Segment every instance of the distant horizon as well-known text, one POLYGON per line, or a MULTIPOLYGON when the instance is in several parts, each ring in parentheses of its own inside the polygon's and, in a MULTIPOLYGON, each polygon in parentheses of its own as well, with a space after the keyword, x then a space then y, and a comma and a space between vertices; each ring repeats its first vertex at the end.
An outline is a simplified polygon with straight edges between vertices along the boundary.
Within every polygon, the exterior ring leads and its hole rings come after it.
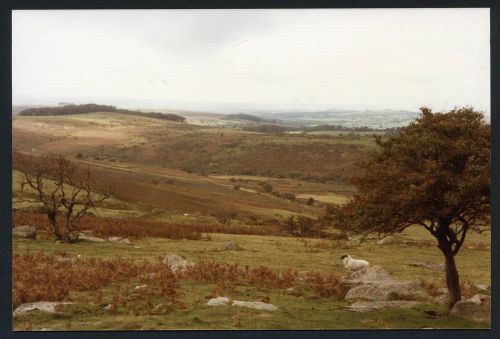
MULTIPOLYGON (((406 109, 394 107, 384 107, 386 108, 351 106, 344 107, 326 106, 314 106, 298 108, 286 107, 286 105, 270 104, 223 102, 168 101, 132 99, 75 98, 28 99, 24 98, 12 102, 12 106, 57 106, 63 103, 73 104, 77 105, 94 103, 97 104, 114 106, 121 108, 180 111, 199 113, 228 114, 239 113, 272 114, 302 112, 361 112, 365 111, 370 112, 404 112, 419 113, 419 107, 412 109, 406 109)), ((443 112, 453 109, 453 107, 443 108, 439 108, 428 105, 420 105, 429 107, 435 112, 443 112)), ((472 108, 483 112, 486 117, 490 117, 490 112, 474 107, 472 108)))

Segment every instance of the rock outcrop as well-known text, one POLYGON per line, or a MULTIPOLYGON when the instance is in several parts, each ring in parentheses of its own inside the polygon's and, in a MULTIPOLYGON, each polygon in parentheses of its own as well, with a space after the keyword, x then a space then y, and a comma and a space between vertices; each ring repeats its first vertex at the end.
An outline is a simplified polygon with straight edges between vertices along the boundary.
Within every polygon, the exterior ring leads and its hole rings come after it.
POLYGON ((16 237, 25 238, 36 239, 37 231, 35 227, 29 226, 17 226, 12 228, 12 235, 16 237))
POLYGON ((224 242, 218 249, 218 251, 224 251, 237 250, 241 249, 239 245, 239 244, 234 241, 227 241, 229 242, 224 242))
POLYGON ((58 305, 74 304, 70 302, 57 302, 37 301, 39 302, 26 303, 22 304, 15 309, 13 313, 14 316, 26 313, 37 310, 39 311, 51 313, 55 313, 58 305))
POLYGON ((207 304, 209 306, 220 306, 227 305, 230 301, 230 299, 226 297, 216 297, 218 298, 213 298, 208 301, 207 304))
POLYGON ((456 303, 451 310, 450 314, 460 318, 471 320, 477 322, 487 322, 491 321, 491 299, 489 296, 481 295, 476 295, 470 299, 466 300, 461 300, 456 303))
POLYGON ((383 309, 390 308, 413 308, 423 303, 418 301, 395 300, 390 301, 357 301, 350 305, 345 308, 350 311, 359 312, 363 312, 383 309))
POLYGON ((93 242, 97 242, 104 243, 105 241, 105 239, 97 237, 91 236, 81 233, 80 232, 79 239, 80 240, 84 240, 93 242))
POLYGON ((129 239, 128 238, 116 237, 109 237, 108 240, 110 242, 118 243, 122 244, 131 245, 131 243, 129 239))
POLYGON ((189 267, 194 265, 194 263, 185 259, 185 258, 177 254, 173 253, 171 253, 166 256, 163 261, 163 264, 167 265, 174 273, 181 271, 189 267))
POLYGON ((245 301, 233 300, 232 305, 233 306, 238 306, 243 307, 260 310, 274 311, 278 309, 277 308, 276 306, 272 304, 261 302, 249 302, 245 301))
POLYGON ((347 291, 344 299, 353 303, 347 309, 355 311, 365 311, 391 307, 412 307, 419 304, 423 300, 428 300, 430 297, 419 281, 401 281, 393 279, 388 272, 380 266, 373 266, 371 267, 366 267, 352 273, 348 279, 342 279, 341 284, 343 288, 347 291))

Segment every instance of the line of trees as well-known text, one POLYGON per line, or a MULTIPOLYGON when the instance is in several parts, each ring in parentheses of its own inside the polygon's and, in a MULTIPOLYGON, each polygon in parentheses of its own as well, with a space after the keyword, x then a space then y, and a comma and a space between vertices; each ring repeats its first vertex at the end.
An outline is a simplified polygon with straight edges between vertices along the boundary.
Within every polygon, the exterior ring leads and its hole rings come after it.
POLYGON ((116 108, 116 106, 107 105, 89 104, 76 105, 70 104, 70 105, 47 107, 29 108, 24 110, 19 113, 20 116, 46 116, 69 115, 90 113, 99 112, 114 112, 124 114, 135 115, 159 119, 181 122, 185 121, 184 117, 175 114, 155 112, 143 112, 116 108))

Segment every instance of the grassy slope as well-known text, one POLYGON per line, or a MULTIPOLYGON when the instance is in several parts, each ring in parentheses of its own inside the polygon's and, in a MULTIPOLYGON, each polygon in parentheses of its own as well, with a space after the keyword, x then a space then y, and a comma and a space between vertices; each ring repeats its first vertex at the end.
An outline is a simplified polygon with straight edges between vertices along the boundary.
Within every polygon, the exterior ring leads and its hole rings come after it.
MULTIPOLYGON (((427 305, 411 310, 390 310, 381 312, 353 313, 342 310, 346 303, 342 301, 285 295, 281 290, 259 290, 247 287, 239 287, 226 295, 234 299, 251 301, 262 295, 270 297, 270 302, 278 306, 279 310, 275 313, 223 307, 214 309, 207 306, 205 297, 215 288, 215 284, 202 284, 183 280, 181 288, 182 298, 187 308, 176 310, 169 314, 160 316, 134 316, 118 311, 115 315, 89 302, 92 293, 74 293, 71 298, 81 304, 69 307, 59 315, 32 314, 15 319, 15 329, 22 329, 31 324, 34 329, 44 327, 56 329, 126 329, 134 328, 149 329, 181 328, 214 329, 267 328, 271 329, 412 328, 426 327, 447 328, 485 327, 487 324, 476 324, 447 316, 444 309, 435 305, 427 305), (433 310, 441 314, 437 319, 430 319, 423 310, 433 310)), ((274 269, 281 270, 292 268, 301 271, 318 270, 323 273, 332 272, 344 274, 339 257, 347 252, 356 257, 369 258, 371 263, 383 265, 395 276, 401 279, 419 279, 423 277, 441 282, 444 277, 443 273, 422 268, 407 266, 412 262, 442 262, 442 256, 436 247, 417 247, 397 244, 384 246, 368 243, 348 249, 337 242, 285 237, 211 234, 212 240, 188 241, 153 238, 134 240, 134 246, 120 245, 109 243, 93 243, 85 241, 69 245, 43 240, 14 240, 14 250, 18 253, 43 251, 46 255, 65 252, 72 255, 80 254, 84 258, 96 256, 105 258, 116 257, 151 260, 172 252, 181 254, 194 261, 207 260, 248 265, 254 267, 264 264, 274 269), (235 240, 242 246, 242 251, 218 252, 211 251, 227 240, 235 240)), ((486 284, 490 284, 489 251, 463 249, 457 257, 457 264, 463 281, 486 284)), ((489 243, 489 234, 471 235, 468 241, 489 243)), ((408 232, 420 239, 426 235, 418 229, 413 229, 408 232)), ((110 289, 105 289, 104 293, 105 299, 110 297, 110 289)))
MULTIPOLYGON (((295 180, 275 179, 268 176, 289 175, 295 171, 312 174, 317 173, 349 173, 360 149, 370 147, 370 139, 351 140, 340 138, 260 135, 225 129, 192 126, 129 116, 97 114, 67 117, 23 117, 14 119, 14 145, 16 149, 35 153, 51 151, 74 155, 81 151, 99 179, 118 184, 117 198, 100 207, 100 216, 116 216, 141 215, 151 217, 150 208, 159 206, 167 211, 155 217, 172 222, 186 221, 215 222, 208 214, 222 210, 237 210, 239 214, 257 215, 261 218, 273 218, 293 213, 319 215, 323 209, 316 206, 308 207, 302 202, 291 202, 265 194, 257 194, 258 181, 269 181, 275 190, 293 192, 304 199, 315 194, 318 199, 327 192, 336 192, 324 199, 339 199, 353 191, 351 187, 334 182, 324 184, 295 180), (267 177, 241 176, 241 181, 230 182, 233 175, 219 177, 191 174, 178 170, 188 164, 198 171, 225 174, 249 172, 267 177), (232 189, 233 184, 242 185, 240 192, 232 189), (194 212, 193 216, 183 217, 182 212, 194 212), (97 154, 102 160, 92 159, 97 154)), ((253 300, 264 294, 280 309, 273 313, 227 307, 209 308, 204 297, 214 290, 215 285, 183 281, 181 289, 186 309, 177 309, 167 315, 135 316, 119 310, 115 315, 90 302, 91 292, 75 293, 70 297, 80 303, 66 308, 59 315, 36 313, 14 319, 15 329, 38 329, 44 327, 55 329, 235 329, 418 328, 422 327, 453 328, 488 327, 447 316, 441 307, 429 304, 417 309, 361 313, 353 313, 341 310, 346 304, 342 301, 285 295, 280 290, 257 290, 253 288, 239 287, 227 295, 240 300, 253 300), (434 310, 440 314, 436 319, 429 318, 423 310, 434 310)), ((372 242, 350 248, 341 242, 283 237, 213 234, 212 240, 186 241, 155 238, 131 239, 136 247, 106 243, 81 242, 69 245, 46 240, 13 240, 14 251, 18 253, 42 251, 46 254, 79 254, 85 257, 121 257, 152 260, 171 252, 182 254, 191 260, 210 260, 256 266, 263 264, 279 270, 293 268, 302 271, 317 269, 324 273, 331 272, 343 273, 339 257, 346 253, 367 259, 373 264, 381 264, 399 279, 431 278, 443 284, 444 273, 407 265, 412 262, 443 262, 442 256, 435 246, 418 247, 399 244, 379 246, 372 242), (242 247, 243 251, 215 252, 210 250, 229 240, 236 240, 242 247)), ((457 264, 462 280, 480 284, 490 284, 490 251, 464 248, 457 257, 457 264)), ((32 205, 30 193, 13 192, 16 204, 32 205)), ((470 234, 466 242, 490 243, 490 234, 470 234)), ((428 235, 416 227, 405 232, 414 239, 429 239, 428 235)), ((109 301, 111 290, 117 285, 103 289, 105 301, 109 301)), ((15 172, 14 185, 20 179, 15 172)))
POLYGON ((13 123, 14 149, 22 151, 50 151, 75 156, 79 151, 84 157, 146 164, 187 170, 201 173, 242 174, 289 177, 301 176, 311 178, 317 177, 344 180, 353 172, 355 163, 373 143, 371 137, 352 138, 348 137, 286 135, 271 135, 247 132, 233 129, 190 125, 139 117, 127 116, 114 113, 96 113, 82 115, 47 117, 16 117, 13 123))

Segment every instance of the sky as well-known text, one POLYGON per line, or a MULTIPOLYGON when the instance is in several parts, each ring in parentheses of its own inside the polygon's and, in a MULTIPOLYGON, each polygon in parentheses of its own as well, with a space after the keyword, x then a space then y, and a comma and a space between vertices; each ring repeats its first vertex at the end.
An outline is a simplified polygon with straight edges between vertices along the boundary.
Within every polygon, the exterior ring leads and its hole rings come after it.
POLYGON ((215 108, 225 105, 293 110, 308 109, 396 109, 415 110, 424 105, 440 110, 466 105, 490 113, 490 56, 489 9, 284 9, 278 10, 59 10, 55 11, 31 10, 13 11, 13 103, 40 103, 66 101, 117 104, 186 106, 192 109, 215 108))

